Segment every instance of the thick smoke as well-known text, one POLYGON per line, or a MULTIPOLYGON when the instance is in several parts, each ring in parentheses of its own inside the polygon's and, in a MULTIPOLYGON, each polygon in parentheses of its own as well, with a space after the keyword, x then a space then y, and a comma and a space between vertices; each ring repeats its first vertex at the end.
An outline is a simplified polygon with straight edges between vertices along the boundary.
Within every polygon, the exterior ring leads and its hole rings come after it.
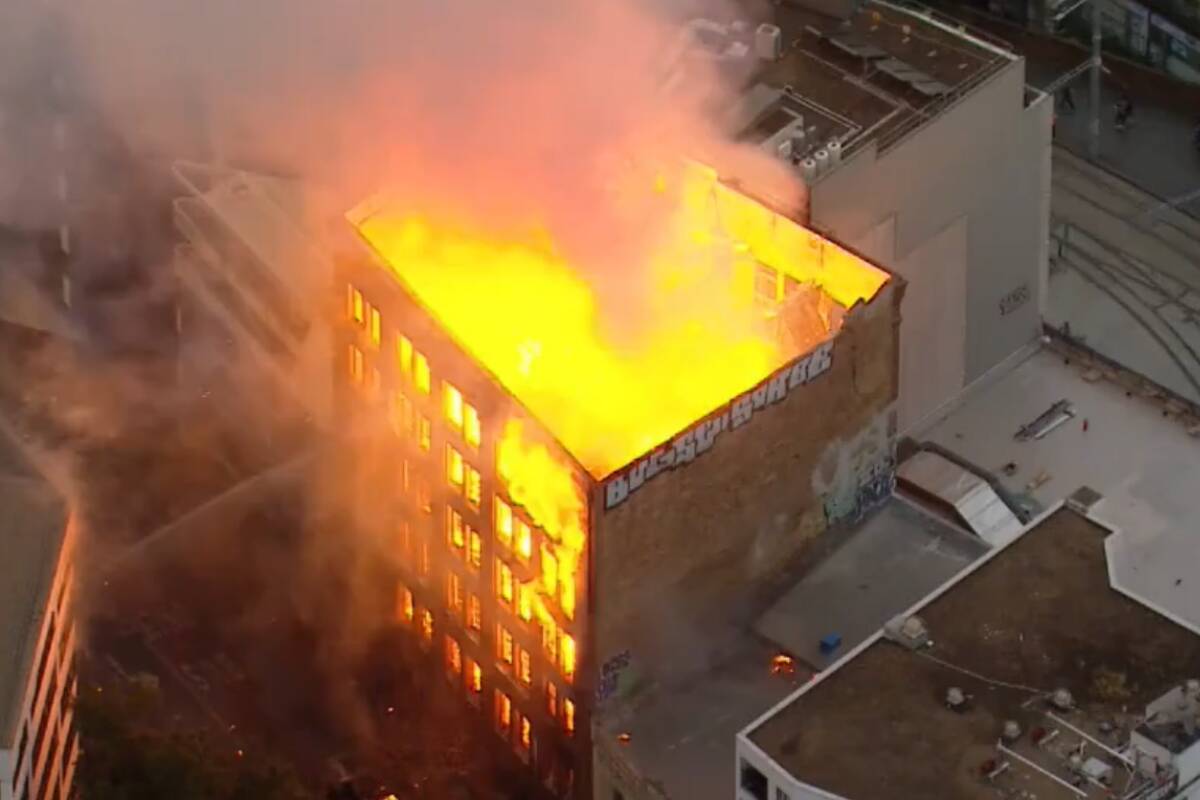
MULTIPOLYGON (((785 202, 803 193, 769 158, 727 140, 719 124, 747 70, 681 52, 680 23, 695 14, 723 20, 750 14, 731 0, 512 0, 490 3, 479 0, 93 0, 13 0, 0 8, 0 77, 38 73, 29 92, 47 92, 68 69, 78 102, 111 133, 123 152, 147 164, 182 158, 297 176, 309 189, 315 216, 328 219, 381 188, 430 215, 444 215, 485 234, 548 230, 565 255, 585 268, 605 307, 637 307, 626 286, 655 230, 656 219, 640 201, 658 169, 689 153, 751 180, 767 180, 785 202), (677 79, 669 97, 662 88, 672 73, 677 79)), ((58 166, 44 136, 6 139, 0 151, 0 175, 22 175, 21 181, 0 181, 0 222, 32 228, 56 225, 57 205, 46 196, 48 177, 58 166)), ((161 402, 162 386, 148 386, 123 372, 118 389, 96 392, 107 378, 88 370, 82 380, 56 384, 54 392, 111 399, 107 406, 74 412, 77 427, 98 431, 120 427, 115 420, 149 398, 161 402)), ((306 606, 339 599, 305 589, 331 557, 358 566, 361 555, 340 553, 348 543, 318 535, 300 560, 305 573, 277 576, 279 591, 312 619, 326 613, 306 606)), ((90 169, 71 193, 92 200, 112 192, 118 173, 90 169)), ((332 628, 351 641, 374 612, 355 607, 332 628)), ((110 227, 102 201, 79 224, 100 234, 110 227)), ((112 258, 100 248, 91 252, 93 270, 109 270, 112 258)), ((156 249, 150 269, 167 272, 169 256, 156 249)), ((157 295, 168 282, 152 274, 144 291, 157 295)), ((271 613, 254 609, 244 615, 249 625, 271 613)))

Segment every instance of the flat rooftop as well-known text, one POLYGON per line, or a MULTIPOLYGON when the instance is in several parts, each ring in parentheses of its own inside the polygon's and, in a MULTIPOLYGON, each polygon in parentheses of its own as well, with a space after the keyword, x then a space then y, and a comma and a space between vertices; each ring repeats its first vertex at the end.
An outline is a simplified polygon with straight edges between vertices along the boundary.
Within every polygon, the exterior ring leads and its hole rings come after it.
MULTIPOLYGON (((947 800, 995 800, 997 787, 1030 791, 1043 800, 1078 796, 1018 760, 992 784, 982 777, 983 764, 1000 757, 995 748, 1005 720, 1016 719, 1024 731, 1059 729, 1064 747, 1080 737, 1046 715, 1045 695, 1059 687, 1070 690, 1079 709, 1064 715, 1075 726, 1102 740, 1099 722, 1130 725, 1129 709, 1137 712, 1172 686, 1200 673, 1200 637, 1110 588, 1104 543, 1108 530, 1064 508, 1054 512, 918 612, 928 627, 932 645, 919 652, 880 638, 749 733, 749 738, 797 780, 851 800, 885 797, 935 797, 947 800), (961 714, 946 709, 943 697, 950 686, 958 686, 971 697, 970 708, 961 714)), ((1059 776, 1066 764, 1056 747, 1035 747, 1026 735, 1013 749, 1059 776)), ((1107 796, 1093 786, 1087 797, 1107 796)))
POLYGON ((835 20, 791 3, 779 4, 773 13, 783 35, 783 58, 763 66, 755 80, 774 88, 791 87, 786 109, 762 108, 758 117, 743 121, 742 137, 760 143, 787 122, 786 113, 801 113, 808 131, 806 151, 792 154, 801 158, 837 137, 845 150, 875 139, 882 149, 1018 59, 1006 43, 929 10, 876 1, 867 3, 847 20, 835 20))
POLYGON ((673 686, 654 686, 636 697, 601 708, 597 715, 598 730, 645 779, 662 785, 669 797, 693 800, 726 800, 731 782, 736 734, 766 709, 779 702, 828 663, 818 650, 817 639, 833 628, 843 633, 842 654, 879 629, 886 621, 970 565, 987 549, 984 545, 895 497, 861 523, 839 534, 836 546, 798 564, 757 603, 760 610, 731 634, 713 614, 700 635, 707 651, 685 643, 668 645, 686 664, 706 664, 673 686), (772 659, 784 651, 795 657, 794 672, 772 672, 772 659), (630 734, 628 744, 617 744, 620 733, 630 734))
POLYGON ((900 498, 894 498, 854 529, 838 535, 839 545, 780 598, 756 623, 755 631, 791 655, 821 671, 875 633, 892 617, 910 606, 978 559, 990 548, 979 538, 953 527, 900 498), (832 652, 821 652, 820 640, 830 634, 839 636, 842 644, 832 652))
POLYGON ((1114 581, 1119 587, 1200 631, 1200 582, 1189 577, 1200 548, 1200 472, 1194 467, 1200 460, 1200 421, 1179 415, 1178 410, 1138 383, 1137 377, 1094 363, 1081 352, 1057 349, 1057 345, 1032 351, 1016 366, 975 387, 953 410, 912 435, 944 446, 983 469, 988 470, 1013 494, 1026 496, 1032 508, 1049 508, 1085 485, 1102 496, 1089 513, 1118 532, 1108 542, 1114 581), (1063 399, 1071 403, 1075 416, 1040 439, 1018 440, 1014 433, 1063 399))
POLYGON ((0 508, 4 511, 0 525, 0 553, 3 557, 0 573, 0 743, 12 742, 24 699, 24 689, 35 660, 35 649, 65 533, 68 513, 65 503, 46 481, 35 475, 33 467, 22 454, 19 446, 0 429, 0 508))

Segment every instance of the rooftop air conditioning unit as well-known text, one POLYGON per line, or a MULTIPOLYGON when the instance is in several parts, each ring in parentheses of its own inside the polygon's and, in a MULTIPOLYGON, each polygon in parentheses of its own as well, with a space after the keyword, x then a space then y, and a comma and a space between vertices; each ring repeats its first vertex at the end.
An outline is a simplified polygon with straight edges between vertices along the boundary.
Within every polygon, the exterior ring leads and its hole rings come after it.
POLYGON ((770 23, 762 23, 757 29, 755 35, 755 52, 760 59, 772 61, 778 60, 782 55, 782 33, 779 27, 770 23))

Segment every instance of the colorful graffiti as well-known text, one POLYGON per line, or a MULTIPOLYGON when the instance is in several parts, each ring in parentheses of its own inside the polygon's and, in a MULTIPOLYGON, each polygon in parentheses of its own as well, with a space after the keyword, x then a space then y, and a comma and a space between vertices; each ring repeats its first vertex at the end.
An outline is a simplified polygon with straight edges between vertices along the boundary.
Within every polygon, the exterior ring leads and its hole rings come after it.
POLYGON ((631 652, 626 650, 613 657, 606 660, 601 667, 599 678, 596 690, 596 703, 600 704, 616 695, 620 689, 621 677, 631 664, 631 652))
POLYGON ((895 416, 893 411, 889 409, 848 440, 839 440, 829 445, 813 474, 813 487, 815 495, 821 498, 827 525, 851 524, 861 519, 871 510, 887 499, 895 487, 895 468, 894 445, 895 416))
POLYGON ((894 459, 888 458, 867 468, 860 483, 850 491, 829 494, 824 497, 824 509, 827 525, 852 524, 859 521, 875 508, 882 504, 892 493, 895 487, 895 466, 894 459))

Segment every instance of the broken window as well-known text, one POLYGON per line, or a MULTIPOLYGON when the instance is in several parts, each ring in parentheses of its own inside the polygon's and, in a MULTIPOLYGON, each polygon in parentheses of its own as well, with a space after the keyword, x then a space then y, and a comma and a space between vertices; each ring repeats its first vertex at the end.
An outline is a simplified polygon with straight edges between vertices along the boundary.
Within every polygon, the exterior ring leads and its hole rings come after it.
POLYGON ((473 447, 478 447, 481 441, 481 428, 480 419, 477 410, 472 406, 464 403, 463 435, 466 442, 473 447))
POLYGON ((516 533, 516 553, 522 560, 527 562, 531 559, 533 551, 533 540, 532 531, 530 525, 523 520, 518 518, 515 523, 516 533))
POLYGON ((460 674, 462 666, 462 661, 461 648, 458 642, 450 636, 446 636, 446 666, 448 673, 456 677, 460 674))
POLYGON ((445 382, 443 386, 444 410, 445 417, 450 426, 457 430, 462 428, 464 421, 464 405, 462 393, 449 382, 445 382))
POLYGON ((495 517, 494 526, 497 539, 506 547, 511 548, 513 536, 513 516, 511 507, 497 496, 495 502, 495 517))
POLYGON ((514 586, 513 575, 510 567, 500 559, 496 558, 496 593, 499 600, 506 606, 511 608, 514 598, 514 586))
POLYGON ((429 364, 425 356, 419 352, 415 352, 413 359, 413 378, 414 384, 419 391, 425 394, 429 394, 431 387, 431 376, 429 364))

